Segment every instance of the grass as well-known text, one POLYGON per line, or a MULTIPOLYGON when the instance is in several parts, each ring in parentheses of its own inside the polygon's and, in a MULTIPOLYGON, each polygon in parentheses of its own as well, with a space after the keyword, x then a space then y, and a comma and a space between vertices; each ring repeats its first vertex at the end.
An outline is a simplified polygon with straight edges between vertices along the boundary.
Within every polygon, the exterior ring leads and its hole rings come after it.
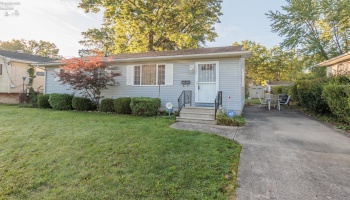
POLYGON ((256 105, 260 104, 260 100, 258 98, 256 99, 250 99, 246 98, 245 100, 245 104, 248 106, 252 105, 256 105))
POLYGON ((218 136, 192 131, 182 131, 169 128, 173 120, 163 117, 151 117, 147 118, 99 113, 89 113, 69 111, 56 111, 44 109, 22 108, 0 105, 0 118, 1 122, 0 137, 0 199, 225 199, 234 197, 234 190, 237 185, 236 178, 237 167, 239 162, 240 146, 236 143, 218 136))

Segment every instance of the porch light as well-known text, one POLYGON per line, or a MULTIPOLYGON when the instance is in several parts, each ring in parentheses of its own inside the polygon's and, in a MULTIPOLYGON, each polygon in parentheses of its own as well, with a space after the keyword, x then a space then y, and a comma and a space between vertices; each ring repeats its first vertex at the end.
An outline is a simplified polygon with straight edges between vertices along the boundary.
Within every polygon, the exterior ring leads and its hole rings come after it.
POLYGON ((194 65, 190 65, 189 70, 190 73, 194 72, 194 65))

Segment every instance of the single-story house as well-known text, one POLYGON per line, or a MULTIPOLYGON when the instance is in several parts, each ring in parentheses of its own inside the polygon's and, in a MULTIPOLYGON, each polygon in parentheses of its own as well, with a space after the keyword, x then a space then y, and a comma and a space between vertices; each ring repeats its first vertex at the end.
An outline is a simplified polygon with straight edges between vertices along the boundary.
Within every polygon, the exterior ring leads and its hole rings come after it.
POLYGON ((336 75, 341 75, 350 74, 350 52, 348 52, 344 54, 339 56, 325 61, 318 64, 316 65, 319 67, 327 67, 327 68, 326 72, 328 77, 333 75, 338 76, 336 75))
MULTIPOLYGON (((251 52, 243 50, 242 46, 229 46, 225 47, 203 48, 184 50, 121 54, 110 56, 104 60, 115 70, 123 75, 115 78, 119 86, 111 87, 103 91, 104 98, 133 97, 149 97, 160 98, 162 107, 168 102, 172 103, 175 110, 180 110, 182 106, 178 106, 179 100, 181 104, 185 98, 185 107, 201 107, 205 112, 213 107, 220 90, 222 94, 222 108, 226 110, 233 110, 237 114, 241 114, 245 101, 245 58, 251 57, 251 52)), ((59 64, 54 62, 52 63, 44 63, 37 66, 45 66, 45 80, 44 93, 48 94, 53 93, 66 93, 70 94, 74 92, 68 85, 63 86, 56 76, 56 72, 59 72, 59 64)))
MULTIPOLYGON (((0 50, 0 103, 20 103, 20 95, 25 89, 25 92, 27 88, 26 84, 28 83, 28 74, 27 70, 31 67, 42 62, 50 62, 54 59, 44 57, 26 54, 19 52, 8 51, 4 50, 0 50), (25 77, 25 80, 22 78, 25 77)), ((35 68, 35 73, 36 77, 33 82, 33 88, 37 91, 43 91, 44 79, 44 69, 35 68)))

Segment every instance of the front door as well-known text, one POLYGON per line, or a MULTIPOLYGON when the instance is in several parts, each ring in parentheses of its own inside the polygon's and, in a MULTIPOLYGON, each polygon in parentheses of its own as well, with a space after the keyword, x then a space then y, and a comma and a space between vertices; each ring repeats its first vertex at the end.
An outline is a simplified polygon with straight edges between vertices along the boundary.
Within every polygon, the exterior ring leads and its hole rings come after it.
POLYGON ((217 84, 218 79, 217 74, 218 76, 218 62, 210 62, 206 63, 197 63, 196 66, 197 70, 196 71, 196 102, 203 103, 214 103, 216 95, 218 88, 218 82, 217 84))

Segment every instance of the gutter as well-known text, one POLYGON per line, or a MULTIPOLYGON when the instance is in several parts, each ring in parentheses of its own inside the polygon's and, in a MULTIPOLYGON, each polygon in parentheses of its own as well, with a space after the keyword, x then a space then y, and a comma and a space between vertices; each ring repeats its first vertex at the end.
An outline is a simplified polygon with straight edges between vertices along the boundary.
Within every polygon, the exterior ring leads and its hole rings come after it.
MULTIPOLYGON (((239 51, 237 52, 228 52, 220 53, 200 54, 179 55, 169 56, 162 56, 150 57, 130 58, 118 58, 112 59, 108 58, 108 57, 103 59, 102 61, 107 62, 114 62, 118 63, 129 62, 152 61, 157 60, 157 61, 162 60, 169 60, 176 59, 174 60, 184 59, 213 58, 225 58, 234 57, 249 58, 253 52, 249 51, 239 51)), ((38 66, 56 66, 63 65, 63 63, 53 62, 51 62, 46 63, 39 63, 35 64, 38 66)))
POLYGON ((342 61, 344 61, 350 59, 350 52, 344 54, 331 59, 327 60, 316 65, 317 67, 321 67, 333 65, 338 63, 342 61))

